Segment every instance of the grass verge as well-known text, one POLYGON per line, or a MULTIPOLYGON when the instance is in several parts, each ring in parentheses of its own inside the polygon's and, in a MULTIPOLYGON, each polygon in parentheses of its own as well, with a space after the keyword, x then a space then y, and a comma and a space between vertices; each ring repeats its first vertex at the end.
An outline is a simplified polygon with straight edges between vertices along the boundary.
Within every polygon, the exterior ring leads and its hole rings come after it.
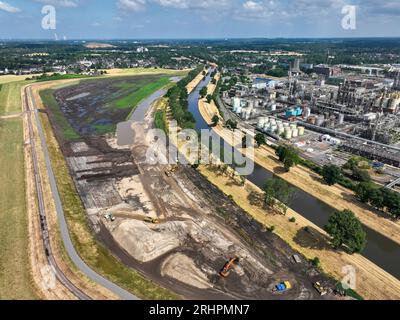
POLYGON ((51 110, 53 117, 61 131, 63 138, 68 141, 72 141, 80 139, 80 135, 74 130, 60 109, 54 96, 54 89, 47 89, 40 92, 40 97, 44 105, 51 110))
POLYGON ((0 197, 0 300, 10 299, 14 300, 31 299, 37 299, 38 297, 35 293, 35 286, 31 274, 29 258, 29 242, 28 219, 26 207, 25 189, 23 137, 23 126, 22 119, 16 118, 17 119, 0 120, 0 164, 1 168, 0 177, 1 188, 0 197))

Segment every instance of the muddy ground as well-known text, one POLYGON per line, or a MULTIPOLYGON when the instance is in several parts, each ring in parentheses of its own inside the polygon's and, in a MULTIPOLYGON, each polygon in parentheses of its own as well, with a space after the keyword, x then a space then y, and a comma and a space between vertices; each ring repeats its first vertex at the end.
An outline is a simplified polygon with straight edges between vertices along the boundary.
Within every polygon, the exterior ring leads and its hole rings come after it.
MULTIPOLYGON (((87 136, 78 142, 65 142, 58 138, 78 191, 86 209, 93 232, 120 260, 161 285, 189 299, 335 299, 333 295, 321 297, 311 286, 316 280, 333 289, 334 282, 319 273, 305 258, 301 257, 301 263, 295 263, 293 257, 296 253, 283 241, 251 218, 193 168, 180 165, 173 174, 165 174, 171 167, 147 164, 145 154, 148 147, 144 144, 131 148, 117 148, 115 139, 109 136, 87 136), (238 257, 239 261, 226 279, 218 274, 229 259, 238 257), (283 293, 275 293, 272 289, 280 281, 290 281, 293 288, 283 293), (147 217, 159 218, 159 223, 150 223, 143 221, 147 217), (115 221, 105 218, 108 213, 115 217, 115 221)), ((64 112, 71 123, 79 123, 81 114, 64 112)), ((88 108, 97 108, 92 100, 88 108)), ((58 125, 52 121, 53 127, 58 125)))
POLYGON ((136 92, 141 88, 162 78, 171 77, 164 74, 156 74, 152 75, 138 75, 131 77, 120 77, 98 80, 88 80, 82 81, 77 85, 69 86, 55 91, 55 97, 58 104, 63 112, 66 116, 73 129, 81 135, 89 135, 102 132, 107 131, 120 121, 124 121, 129 114, 133 106, 126 105, 122 106, 117 106, 118 100, 136 92))

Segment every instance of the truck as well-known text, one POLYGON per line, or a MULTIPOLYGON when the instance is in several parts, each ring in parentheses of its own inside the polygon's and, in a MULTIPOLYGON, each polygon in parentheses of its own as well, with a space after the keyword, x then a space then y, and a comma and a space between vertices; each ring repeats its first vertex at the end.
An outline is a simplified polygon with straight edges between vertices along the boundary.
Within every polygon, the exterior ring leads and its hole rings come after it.
POLYGON ((284 281, 279 283, 274 287, 273 291, 276 292, 283 292, 291 289, 292 287, 291 283, 288 281, 284 281))

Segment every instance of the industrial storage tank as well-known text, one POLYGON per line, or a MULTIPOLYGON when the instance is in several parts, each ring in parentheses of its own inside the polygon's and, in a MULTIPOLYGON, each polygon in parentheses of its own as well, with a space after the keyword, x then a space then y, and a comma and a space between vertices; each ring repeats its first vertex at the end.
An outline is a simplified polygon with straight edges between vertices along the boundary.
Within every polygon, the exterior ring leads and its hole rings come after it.
POLYGON ((295 138, 299 136, 299 130, 296 128, 292 130, 292 137, 295 138))
POLYGON ((260 117, 259 116, 258 121, 257 127, 262 129, 264 126, 265 122, 265 118, 264 117, 260 117))
POLYGON ((278 127, 275 125, 271 125, 270 131, 271 133, 275 133, 277 131, 278 127))
POLYGON ((325 119, 324 115, 320 115, 316 120, 316 125, 318 126, 322 126, 324 124, 325 120, 325 119))
POLYGON ((298 134, 299 136, 303 136, 305 133, 305 128, 301 126, 299 126, 298 129, 298 134))
POLYGON ((241 112, 240 115, 241 113, 241 118, 244 119, 246 118, 247 110, 247 108, 241 108, 241 112))
POLYGON ((241 112, 238 110, 241 109, 241 99, 237 97, 234 97, 233 100, 233 112, 237 113, 241 112))
POLYGON ((272 110, 270 111, 276 111, 277 107, 276 108, 276 104, 272 104, 270 109, 272 110))
POLYGON ((290 140, 292 137, 292 131, 288 126, 286 129, 285 127, 284 133, 285 139, 290 140))
POLYGON ((339 114, 338 121, 339 125, 342 125, 344 122, 344 114, 339 114))
POLYGON ((277 134, 280 135, 283 133, 284 133, 285 130, 283 126, 278 126, 277 130, 277 134))

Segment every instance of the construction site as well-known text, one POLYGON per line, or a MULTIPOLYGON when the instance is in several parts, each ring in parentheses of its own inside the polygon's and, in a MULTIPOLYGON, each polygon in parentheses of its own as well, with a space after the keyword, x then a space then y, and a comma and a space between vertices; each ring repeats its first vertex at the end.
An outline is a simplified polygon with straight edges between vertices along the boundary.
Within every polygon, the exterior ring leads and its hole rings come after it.
MULTIPOLYGON (((211 184, 191 166, 181 166, 149 165, 146 160, 147 145, 144 139, 131 147, 119 147, 113 134, 98 136, 86 135, 78 141, 66 141, 58 134, 60 144, 81 199, 85 207, 92 230, 98 240, 126 265, 137 270, 146 277, 187 299, 339 299, 334 293, 336 282, 323 274, 309 261, 293 250, 275 234, 254 220, 228 197, 211 184)), ((79 113, 63 112, 69 123, 79 123, 79 113)), ((70 88, 65 98, 75 97, 79 94, 70 88)), ((152 114, 147 112, 145 122, 152 126, 152 114)), ((57 134, 58 125, 50 113, 50 118, 57 134)), ((113 122, 125 120, 113 118, 108 120, 113 122)), ((89 96, 75 98, 88 100, 89 96)))

